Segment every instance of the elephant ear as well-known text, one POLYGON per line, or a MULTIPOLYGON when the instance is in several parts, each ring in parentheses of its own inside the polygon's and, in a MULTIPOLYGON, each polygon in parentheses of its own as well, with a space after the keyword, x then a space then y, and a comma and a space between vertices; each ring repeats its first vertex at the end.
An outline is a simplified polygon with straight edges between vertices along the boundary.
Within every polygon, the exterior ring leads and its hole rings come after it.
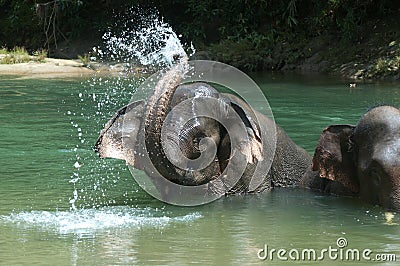
POLYGON ((320 178, 327 180, 326 182, 323 182, 324 186, 322 189, 329 193, 347 195, 353 195, 359 193, 359 185, 356 174, 356 169, 354 161, 353 148, 353 144, 351 140, 355 126, 349 125, 334 125, 324 129, 320 137, 314 154, 312 170, 318 172, 320 178))
POLYGON ((238 97, 231 94, 222 93, 222 97, 228 100, 229 103, 239 116, 243 122, 247 130, 247 134, 249 139, 249 145, 245 149, 241 150, 247 158, 247 162, 254 164, 258 162, 263 160, 263 146, 261 139, 261 135, 259 123, 255 114, 252 108, 244 101, 238 97))
POLYGON ((98 153, 101 158, 110 158, 123 159, 129 164, 133 166, 135 165, 135 157, 133 153, 135 146, 139 143, 138 139, 140 134, 140 130, 142 123, 145 105, 145 101, 136 101, 138 102, 133 102, 123 107, 115 113, 113 117, 107 122, 100 134, 93 149, 98 153))

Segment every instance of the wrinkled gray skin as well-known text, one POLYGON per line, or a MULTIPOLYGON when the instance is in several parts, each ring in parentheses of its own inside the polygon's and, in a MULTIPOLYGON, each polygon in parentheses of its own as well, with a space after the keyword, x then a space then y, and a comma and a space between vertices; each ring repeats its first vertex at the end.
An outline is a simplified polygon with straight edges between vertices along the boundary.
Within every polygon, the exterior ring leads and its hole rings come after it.
POLYGON ((271 120, 263 115, 257 113, 257 120, 255 114, 247 104, 234 95, 220 93, 208 84, 202 83, 192 83, 178 86, 157 100, 153 97, 146 103, 142 101, 131 103, 118 111, 105 126, 101 133, 94 148, 102 158, 107 157, 122 159, 135 168, 145 171, 160 192, 163 198, 168 198, 172 192, 167 182, 154 177, 155 170, 171 182, 182 185, 189 186, 208 184, 209 193, 230 194, 268 191, 275 187, 291 187, 298 186, 304 174, 311 164, 311 156, 303 149, 297 146, 287 135, 284 131, 271 120), (232 124, 227 128, 223 127, 214 120, 206 117, 200 117, 189 121, 181 131, 174 129, 174 125, 171 121, 180 117, 186 110, 180 110, 178 104, 187 100, 200 111, 211 107, 201 102, 203 96, 218 99, 232 107, 234 114, 228 112, 221 115, 221 110, 214 111, 223 117, 228 117, 239 116, 245 126, 247 134, 247 141, 243 140, 239 146, 231 147, 233 141, 227 133, 235 130, 236 124, 232 124), (217 153, 209 165, 205 169, 192 171, 178 167, 169 161, 164 152, 162 146, 170 145, 172 151, 182 152, 187 158, 194 159, 198 158, 205 147, 209 144, 204 138, 210 138, 217 146, 217 153), (251 186, 250 182, 258 163, 265 163, 273 145, 268 138, 272 128, 276 126, 276 152, 272 160, 272 168, 267 172, 255 173, 262 176, 262 182, 255 187, 251 186), (224 172, 229 161, 233 161, 233 174, 235 165, 245 161, 247 165, 245 170, 239 181, 231 189, 226 189, 231 174, 224 172), (160 134, 163 123, 173 124, 167 131, 167 143, 162 143, 160 134), (221 182, 214 181, 221 173, 226 173, 226 179, 221 182), (268 141, 262 143, 260 137, 261 132, 266 133, 268 141), (169 113, 171 118, 166 119, 169 113))
POLYGON ((327 127, 322 133, 315 151, 312 170, 305 175, 304 186, 330 193, 341 195, 359 196, 363 201, 376 205, 380 205, 389 210, 400 210, 400 110, 390 106, 380 106, 372 109, 363 115, 356 126, 348 125, 335 125, 327 127))

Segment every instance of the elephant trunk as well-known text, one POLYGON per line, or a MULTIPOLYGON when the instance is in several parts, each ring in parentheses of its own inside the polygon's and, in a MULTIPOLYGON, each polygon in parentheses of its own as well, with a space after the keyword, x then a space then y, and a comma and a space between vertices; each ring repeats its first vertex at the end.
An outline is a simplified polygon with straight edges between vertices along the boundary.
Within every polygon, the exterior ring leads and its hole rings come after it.
POLYGON ((167 116, 169 110, 168 110, 173 95, 178 85, 181 81, 187 69, 187 61, 184 63, 175 65, 165 73, 156 85, 153 93, 148 100, 145 116, 145 145, 151 162, 161 176, 165 177, 173 182, 177 182, 179 176, 174 166, 168 159, 161 144, 161 132, 163 124, 167 116))
POLYGON ((220 167, 216 153, 221 137, 221 128, 217 121, 206 117, 198 117, 195 110, 196 100, 201 96, 211 97, 217 95, 217 91, 207 84, 199 84, 194 90, 192 85, 179 85, 187 70, 187 62, 183 58, 181 63, 174 66, 164 74, 155 87, 154 91, 148 101, 145 117, 145 145, 151 162, 160 175, 165 178, 174 183, 182 185, 201 185, 207 183, 216 177, 220 175, 220 167), (182 119, 186 114, 191 114, 190 118, 182 119), (179 126, 183 119, 186 122, 179 126), (179 105, 186 101, 189 105, 185 104, 179 105))

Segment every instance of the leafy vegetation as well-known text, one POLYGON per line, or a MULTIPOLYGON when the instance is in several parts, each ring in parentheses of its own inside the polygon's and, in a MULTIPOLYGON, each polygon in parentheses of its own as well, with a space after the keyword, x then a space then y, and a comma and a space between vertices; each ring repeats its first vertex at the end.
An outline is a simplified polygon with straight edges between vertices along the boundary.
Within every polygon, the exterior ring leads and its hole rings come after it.
MULTIPOLYGON (((263 69, 274 51, 283 46, 285 51, 288 43, 293 46, 289 49, 293 53, 284 61, 294 63, 300 58, 308 53, 298 46, 311 38, 328 35, 334 38, 334 43, 343 42, 345 47, 351 47, 367 39, 371 32, 371 27, 384 24, 393 17, 396 22, 400 8, 400 1, 394 0, 284 0, 280 1, 268 0, 240 0, 234 1, 186 0, 69 0, 0 0, 0 9, 4 13, 0 18, 0 46, 11 47, 25 47, 30 52, 41 49, 46 49, 51 57, 61 53, 60 44, 68 47, 73 43, 99 43, 103 34, 110 28, 118 28, 120 20, 131 7, 138 7, 142 10, 158 10, 160 14, 178 33, 182 34, 185 42, 193 42, 198 50, 206 50, 213 54, 214 59, 225 61, 249 70, 263 69), (228 44, 231 49, 226 49, 228 44)), ((384 61, 376 61, 377 69, 386 69, 384 61)), ((138 24, 137 17, 129 18, 133 25, 138 24)), ((80 51, 76 55, 83 54, 88 51, 80 51)))
POLYGON ((378 58, 376 61, 374 68, 371 69, 368 74, 372 76, 382 76, 389 75, 394 72, 399 72, 400 68, 400 45, 397 44, 393 41, 390 46, 395 46, 395 50, 394 48, 391 53, 387 56, 378 58))
POLYGON ((369 20, 397 14, 400 6, 399 0, 329 0, 325 1, 315 0, 285 0, 281 1, 263 0, 216 1, 204 0, 155 0, 151 1, 139 0, 103 0, 99 1, 91 0, 70 0, 36 1, 0 0, 0 8, 4 14, 0 19, 0 41, 7 46, 23 46, 31 48, 37 48, 49 45, 55 45, 64 39, 81 38, 89 33, 91 37, 98 37, 121 17, 117 15, 123 13, 128 7, 139 6, 144 9, 155 8, 169 21, 178 32, 183 33, 188 40, 206 44, 219 42, 228 38, 243 38, 252 33, 263 34, 274 30, 280 33, 299 31, 307 31, 311 34, 319 34, 327 30, 341 33, 345 38, 354 39, 365 22, 369 20))
POLYGON ((47 51, 45 50, 39 50, 33 53, 33 56, 30 55, 24 47, 17 47, 19 46, 15 47, 10 51, 8 49, 4 48, 0 49, 0 64, 10 64, 25 63, 33 61, 36 62, 44 62, 47 57, 47 51))
POLYGON ((34 59, 35 57, 35 61, 40 62, 45 62, 47 57, 47 50, 43 49, 40 49, 36 51, 33 53, 34 59))
POLYGON ((83 55, 78 55, 78 59, 80 60, 83 65, 83 66, 88 67, 90 66, 91 58, 90 59, 90 54, 87 53, 83 55))

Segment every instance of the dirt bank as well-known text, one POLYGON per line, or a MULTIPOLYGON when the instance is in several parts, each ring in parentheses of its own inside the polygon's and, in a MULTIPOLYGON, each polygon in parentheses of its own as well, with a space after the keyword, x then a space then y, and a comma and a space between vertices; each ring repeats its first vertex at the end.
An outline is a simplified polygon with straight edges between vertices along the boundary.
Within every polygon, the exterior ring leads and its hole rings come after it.
POLYGON ((48 58, 43 62, 34 62, 11 64, 0 64, 0 75, 19 75, 29 77, 47 78, 64 77, 76 77, 93 74, 95 71, 86 67, 78 60, 72 60, 58 59, 48 58))

